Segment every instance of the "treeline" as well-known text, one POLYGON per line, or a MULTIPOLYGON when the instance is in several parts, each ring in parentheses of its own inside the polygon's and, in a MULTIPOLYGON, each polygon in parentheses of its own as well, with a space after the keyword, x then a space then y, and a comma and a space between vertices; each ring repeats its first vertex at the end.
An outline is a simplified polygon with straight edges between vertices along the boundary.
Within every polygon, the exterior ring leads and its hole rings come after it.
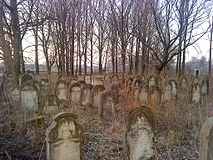
POLYGON ((113 73, 118 71, 127 72, 132 72, 146 74, 149 70, 153 70, 158 74, 167 66, 170 61, 176 59, 176 73, 182 75, 185 70, 185 61, 186 49, 198 41, 202 36, 208 32, 209 27, 200 29, 200 26, 208 21, 211 10, 211 1, 201 0, 101 0, 5 0, 0 0, 0 43, 1 57, 4 61, 7 70, 13 72, 16 76, 25 71, 23 54, 25 51, 22 46, 23 40, 27 34, 31 34, 34 38, 34 43, 35 59, 36 73, 39 73, 39 62, 38 57, 40 48, 41 49, 46 61, 47 72, 50 74, 53 65, 57 65, 59 73, 71 75, 76 74, 81 74, 94 73, 94 63, 97 58, 98 61, 98 73, 104 73, 110 64, 113 73), (87 66, 90 66, 88 71, 87 66))

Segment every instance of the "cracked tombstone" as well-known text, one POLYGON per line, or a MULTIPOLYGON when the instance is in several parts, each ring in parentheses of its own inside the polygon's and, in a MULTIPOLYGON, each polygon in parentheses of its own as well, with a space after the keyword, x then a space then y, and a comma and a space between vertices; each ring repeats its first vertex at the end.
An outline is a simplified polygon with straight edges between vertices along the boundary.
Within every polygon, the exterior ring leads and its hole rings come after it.
POLYGON ((82 139, 81 126, 76 123, 77 115, 67 112, 63 112, 55 116, 54 120, 51 125, 47 130, 46 132, 47 160, 81 160, 81 145, 82 139))
POLYGON ((98 109, 98 113, 100 117, 107 119, 105 120, 110 120, 114 119, 116 106, 118 102, 116 93, 114 91, 110 90, 105 90, 101 92, 101 96, 100 105, 98 109))
POLYGON ((58 99, 56 95, 45 95, 47 96, 43 96, 42 99, 42 113, 47 114, 53 114, 58 112, 59 108, 59 104, 58 99))
POLYGON ((66 101, 68 98, 68 94, 67 89, 68 91, 68 86, 67 82, 63 80, 60 80, 56 83, 55 92, 56 95, 60 101, 66 101))
POLYGON ((72 103, 75 104, 79 104, 80 96, 81 88, 81 84, 77 82, 78 83, 73 83, 70 87, 70 98, 72 103))
POLYGON ((125 129, 124 134, 123 155, 125 160, 148 160, 153 158, 154 156, 154 141, 153 143, 154 135, 153 129, 154 127, 154 116, 150 108, 144 107, 138 107, 136 108, 129 114, 127 123, 125 129))
POLYGON ((30 115, 29 116, 33 115, 38 112, 39 107, 40 95, 39 91, 38 91, 36 86, 33 84, 24 83, 20 88, 20 95, 21 101, 21 105, 25 112, 25 115, 27 112, 27 115, 24 116, 30 115))
POLYGON ((90 84, 84 84, 81 88, 80 95, 79 104, 83 106, 92 106, 92 87, 94 87, 90 84))
POLYGON ((213 116, 210 117, 206 120, 202 126, 200 133, 200 137, 199 154, 199 160, 212 160, 213 158, 213 116))
POLYGON ((102 85, 97 85, 93 87, 92 90, 93 104, 93 106, 98 107, 100 106, 101 94, 101 92, 105 90, 105 87, 102 85))
POLYGON ((195 83, 196 84, 192 84, 191 95, 191 103, 193 103, 197 104, 201 102, 201 88, 199 84, 195 83))

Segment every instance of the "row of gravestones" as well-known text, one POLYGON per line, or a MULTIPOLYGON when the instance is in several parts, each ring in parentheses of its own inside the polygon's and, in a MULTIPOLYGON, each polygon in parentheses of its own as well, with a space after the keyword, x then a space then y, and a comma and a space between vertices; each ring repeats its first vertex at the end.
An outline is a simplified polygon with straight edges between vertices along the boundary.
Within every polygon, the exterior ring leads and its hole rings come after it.
MULTIPOLYGON (((77 116, 74 114, 68 112, 64 112, 57 115, 51 125, 47 130, 46 134, 47 160, 67 160, 69 159, 78 160, 82 159, 82 152, 81 147, 83 140, 83 134, 81 126, 76 122, 77 116)), ((154 126, 155 124, 154 120, 154 116, 152 112, 149 108, 145 107, 138 107, 133 110, 129 115, 123 134, 123 158, 126 160, 146 160, 154 158, 154 126)), ((199 160, 212 160, 213 156, 213 117, 209 117, 203 125, 201 131, 200 137, 199 160)))
POLYGON ((141 76, 137 76, 135 77, 131 77, 126 80, 125 85, 127 90, 130 91, 132 90, 134 94, 134 98, 137 100, 144 102, 151 101, 151 102, 156 100, 153 99, 158 99, 158 101, 171 101, 169 100, 177 99, 177 97, 179 97, 178 93, 180 94, 181 93, 185 94, 189 93, 191 102, 194 103, 200 103, 201 101, 201 97, 208 94, 208 90, 209 86, 207 77, 201 80, 198 78, 194 78, 190 84, 188 83, 186 78, 184 77, 183 76, 180 80, 179 86, 177 81, 175 80, 164 80, 163 84, 161 80, 157 79, 155 76, 151 76, 147 79, 145 81, 145 77, 141 76))

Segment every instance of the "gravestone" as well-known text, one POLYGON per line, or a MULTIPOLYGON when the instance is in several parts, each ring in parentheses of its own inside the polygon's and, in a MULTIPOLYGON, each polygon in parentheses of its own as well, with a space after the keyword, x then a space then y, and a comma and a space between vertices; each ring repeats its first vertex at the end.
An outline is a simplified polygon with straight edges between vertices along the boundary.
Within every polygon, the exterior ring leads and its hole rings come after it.
POLYGON ((16 88, 19 86, 16 80, 14 79, 6 79, 3 83, 3 92, 6 99, 9 99, 10 97, 10 95, 11 89, 16 88))
POLYGON ((124 141, 123 139, 124 145, 124 149, 123 147, 124 155, 124 159, 127 160, 148 160, 153 158, 154 156, 154 141, 153 143, 154 135, 153 129, 154 127, 154 116, 152 112, 149 108, 145 107, 137 107, 129 114, 126 126, 124 133, 124 141))
POLYGON ((201 88, 199 84, 195 83, 196 84, 192 84, 191 89, 191 103, 195 103, 196 104, 201 102, 201 88))
POLYGON ((199 160, 212 160, 213 158, 213 116, 210 117, 206 120, 202 126, 200 133, 200 137, 199 154, 199 160))
POLYGON ((119 76, 117 74, 113 74, 110 78, 110 83, 113 84, 119 84, 119 76))
POLYGON ((209 91, 209 83, 208 78, 204 78, 201 83, 202 87, 201 85, 202 88, 201 89, 202 95, 207 95, 209 91))
POLYGON ((51 125, 47 130, 46 132, 47 160, 81 160, 81 140, 82 142, 81 127, 76 122, 77 116, 74 114, 68 112, 64 112, 57 115, 51 125))
POLYGON ((156 87, 157 88, 153 88, 149 89, 148 94, 148 100, 149 106, 154 107, 156 107, 160 105, 162 96, 162 90, 161 92, 160 88, 156 87))
POLYGON ((102 77, 96 77, 94 80, 93 78, 92 85, 96 86, 97 85, 103 85, 104 83, 102 77))
POLYGON ((10 89, 10 99, 9 97, 10 103, 14 106, 20 106, 21 102, 20 104, 20 97, 19 86, 18 85, 16 86, 12 86, 14 87, 10 89))
POLYGON ((39 107, 40 95, 39 91, 38 91, 36 86, 33 84, 24 83, 20 88, 21 105, 23 109, 27 112, 33 112, 33 113, 38 111, 39 107))
POLYGON ((200 75, 200 70, 199 69, 195 69, 194 74, 194 75, 197 79, 200 75))
POLYGON ((81 88, 79 103, 80 105, 85 106, 92 106, 92 98, 93 100, 92 93, 92 87, 94 87, 90 84, 84 84, 81 88))
POLYGON ((55 93, 59 100, 64 101, 66 101, 68 98, 68 86, 67 82, 63 80, 59 80, 56 84, 55 91, 55 93))
POLYGON ((58 112, 59 108, 59 104, 58 99, 56 95, 46 95, 42 97, 42 113, 47 114, 53 114, 58 112))
POLYGON ((166 85, 164 87, 162 97, 162 101, 167 102, 165 101, 170 101, 172 98, 172 84, 170 83, 166 83, 166 85))
POLYGON ((188 83, 186 77, 181 77, 180 82, 180 87, 182 90, 187 88, 188 87, 188 83))
POLYGON ((21 74, 19 77, 19 85, 21 85, 33 79, 33 77, 31 75, 27 74, 21 74))
POLYGON ((34 80, 35 76, 35 75, 33 71, 27 70, 26 73, 32 77, 34 80))
POLYGON ((102 85, 97 85, 93 87, 92 90, 93 104, 93 106, 98 107, 100 106, 101 94, 101 92, 105 90, 105 87, 102 85))
POLYGON ((92 76, 90 75, 85 75, 84 80, 86 83, 87 84, 92 84, 92 76))
POLYGON ((78 83, 73 83, 70 87, 70 99, 73 104, 79 104, 80 97, 81 87, 80 83, 76 82, 78 83))
POLYGON ((98 109, 99 116, 101 116, 101 117, 106 119, 107 120, 112 120, 115 114, 115 111, 118 100, 115 98, 117 97, 113 91, 111 90, 105 90, 101 92, 101 96, 100 105, 98 109))
POLYGON ((148 87, 142 84, 141 86, 140 84, 139 93, 139 101, 142 103, 146 104, 148 100, 148 87))
POLYGON ((148 87, 151 88, 157 86, 157 81, 155 76, 153 75, 151 76, 147 79, 147 81, 148 87))
POLYGON ((173 99, 174 98, 176 98, 177 94, 177 82, 174 80, 170 80, 169 82, 171 86, 171 91, 173 99))

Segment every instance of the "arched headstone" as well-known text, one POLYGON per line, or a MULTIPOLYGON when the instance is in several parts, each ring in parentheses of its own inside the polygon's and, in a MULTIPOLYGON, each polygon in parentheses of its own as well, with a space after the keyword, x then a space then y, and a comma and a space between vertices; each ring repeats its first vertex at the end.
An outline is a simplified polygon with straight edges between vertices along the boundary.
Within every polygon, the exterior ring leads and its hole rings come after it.
POLYGON ((200 137, 199 154, 199 160, 212 160, 213 158, 213 116, 210 117, 206 120, 202 126, 200 133, 200 137))
POLYGON ((23 74, 19 76, 19 85, 21 85, 33 79, 33 77, 31 75, 27 74, 23 74))
POLYGON ((90 84, 84 84, 81 88, 79 103, 80 105, 85 106, 92 106, 92 98, 93 100, 92 95, 92 87, 94 87, 90 84))
POLYGON ((64 100, 66 101, 68 98, 68 86, 67 82, 63 80, 59 80, 56 84, 55 91, 55 93, 59 100, 65 101, 64 100))
POLYGON ((102 85, 97 85, 93 87, 92 90, 93 104, 93 106, 98 107, 100 106, 101 94, 101 92, 105 90, 105 87, 102 85))
POLYGON ((42 97, 42 105, 41 103, 42 109, 42 113, 47 114, 53 114, 58 112, 59 108, 59 104, 58 99, 56 95, 46 95, 42 97))
POLYGON ((127 160, 146 160, 150 159, 154 157, 154 141, 153 143, 154 135, 153 129, 154 125, 154 116, 152 112, 149 108, 145 107, 139 107, 137 108, 136 108, 129 114, 124 134, 124 149, 123 147, 124 153, 124 159, 127 160))
POLYGON ((71 113, 67 112, 64 112, 57 115, 54 120, 50 127, 47 129, 46 134, 47 157, 47 160, 80 160, 81 158, 81 141, 82 137, 81 132, 81 127, 76 122, 77 116, 71 113))
POLYGON ((81 88, 81 84, 77 82, 78 83, 73 83, 70 87, 70 99, 73 104, 79 104, 80 96, 81 88))
POLYGON ((115 115, 115 111, 117 103, 117 101, 116 97, 117 97, 113 91, 111 90, 105 90, 101 92, 101 96, 100 105, 98 109, 99 116, 100 116, 108 120, 112 120, 114 115, 115 115))
POLYGON ((197 104, 201 102, 201 88, 199 84, 195 83, 196 84, 192 84, 191 89, 191 103, 193 103, 197 104))
POLYGON ((29 83, 28 85, 28 83, 24 83, 20 88, 21 105, 23 109, 27 112, 37 112, 39 108, 40 98, 40 93, 37 89, 37 87, 33 84, 29 83))

